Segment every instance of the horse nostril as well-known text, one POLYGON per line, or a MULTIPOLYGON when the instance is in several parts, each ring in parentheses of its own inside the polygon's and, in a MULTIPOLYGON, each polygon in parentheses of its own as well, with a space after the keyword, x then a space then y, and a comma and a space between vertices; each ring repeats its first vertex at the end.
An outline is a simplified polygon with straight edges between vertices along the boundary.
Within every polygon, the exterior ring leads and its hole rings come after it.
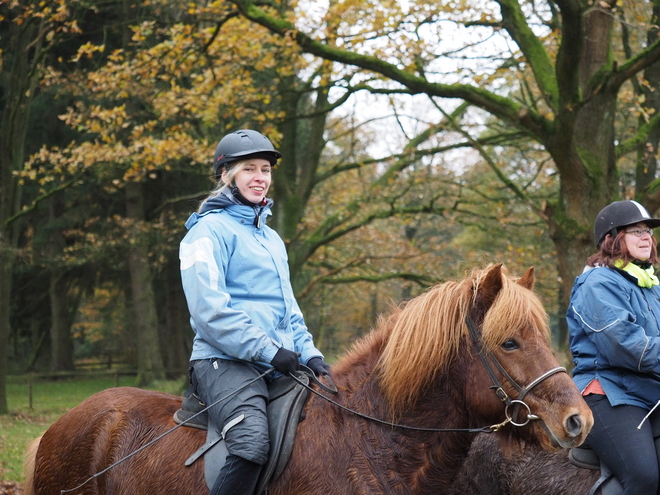
POLYGON ((582 431, 583 427, 583 423, 581 418, 579 414, 575 414, 568 417, 565 424, 565 427, 568 434, 573 437, 577 437, 582 431))

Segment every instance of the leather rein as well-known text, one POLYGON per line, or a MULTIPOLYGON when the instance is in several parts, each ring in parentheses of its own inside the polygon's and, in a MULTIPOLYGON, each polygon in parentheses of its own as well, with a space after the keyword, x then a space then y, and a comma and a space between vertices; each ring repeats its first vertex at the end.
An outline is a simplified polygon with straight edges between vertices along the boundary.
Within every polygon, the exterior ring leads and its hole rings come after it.
MULTIPOLYGON (((294 374, 288 375, 293 379, 313 393, 337 407, 356 416, 390 427, 419 431, 434 432, 449 432, 492 433, 497 431, 508 423, 518 427, 526 426, 531 420, 540 420, 539 416, 532 414, 530 408, 524 401, 524 397, 535 387, 554 374, 568 371, 563 367, 557 367, 549 370, 541 375, 525 386, 520 386, 509 374, 494 355, 483 344, 473 319, 468 316, 466 322, 473 343, 476 348, 481 361, 492 382, 491 388, 505 405, 505 421, 490 426, 475 428, 450 428, 442 429, 418 427, 388 422, 359 412, 342 405, 301 381, 294 374), (498 378, 495 369, 508 381, 519 394, 517 399, 511 399, 504 389, 502 383, 498 378), (518 417, 522 408, 526 409, 527 414, 523 422, 518 421, 518 417)), ((331 384, 331 388, 324 385, 317 379, 313 380, 325 390, 335 394, 337 389, 327 374, 325 378, 331 384)))

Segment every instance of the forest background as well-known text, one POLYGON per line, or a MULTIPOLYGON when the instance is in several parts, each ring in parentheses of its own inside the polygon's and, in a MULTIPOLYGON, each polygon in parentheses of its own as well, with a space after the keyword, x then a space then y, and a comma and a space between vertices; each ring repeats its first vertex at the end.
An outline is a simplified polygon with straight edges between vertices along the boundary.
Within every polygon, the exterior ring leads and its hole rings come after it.
POLYGON ((235 1, 119 0, 0 1, 0 413, 7 413, 6 376, 29 371, 69 372, 91 363, 137 370, 136 386, 185 371, 192 337, 179 280, 178 249, 185 220, 212 188, 211 160, 218 138, 238 128, 255 128, 267 135, 284 155, 273 176, 274 214, 270 223, 287 243, 294 288, 316 343, 331 358, 369 328, 378 314, 443 280, 460 277, 472 267, 503 261, 514 275, 533 265, 537 271, 537 290, 549 312, 558 354, 566 350, 565 311, 572 281, 594 249, 592 223, 598 210, 615 199, 636 198, 655 213, 660 206, 657 164, 660 115, 660 47, 657 24, 660 0, 447 0, 235 1))

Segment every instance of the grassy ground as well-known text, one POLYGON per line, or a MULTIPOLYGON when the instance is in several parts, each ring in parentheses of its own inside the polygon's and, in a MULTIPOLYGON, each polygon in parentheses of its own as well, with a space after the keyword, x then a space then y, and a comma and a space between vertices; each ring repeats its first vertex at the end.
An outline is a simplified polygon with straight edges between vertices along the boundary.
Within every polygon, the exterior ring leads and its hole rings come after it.
MULTIPOLYGON (((21 482, 23 478, 22 471, 23 453, 30 442, 41 434, 56 420, 67 411, 96 392, 119 385, 124 386, 132 385, 133 377, 121 377, 117 383, 114 377, 98 377, 61 379, 53 381, 35 380, 32 384, 32 408, 30 408, 30 389, 28 377, 11 377, 7 384, 8 415, 0 415, 0 480, 21 482)), ((160 382, 154 385, 153 389, 176 394, 182 394, 184 385, 182 381, 160 382)))

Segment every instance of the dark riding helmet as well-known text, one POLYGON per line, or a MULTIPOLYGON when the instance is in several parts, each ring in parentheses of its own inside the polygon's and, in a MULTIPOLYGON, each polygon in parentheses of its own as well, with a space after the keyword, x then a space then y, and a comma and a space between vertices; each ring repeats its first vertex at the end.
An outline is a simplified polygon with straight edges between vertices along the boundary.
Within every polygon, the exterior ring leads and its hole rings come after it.
POLYGON ((267 159, 273 167, 278 159, 282 157, 281 153, 275 150, 270 140, 259 132, 253 130, 245 129, 233 132, 223 137, 219 142, 216 148, 213 165, 214 177, 219 178, 222 173, 222 167, 229 163, 248 158, 262 158, 267 159))
POLYGON ((608 233, 613 236, 616 236, 622 227, 638 223, 643 222, 651 228, 655 228, 660 226, 660 219, 652 218, 648 212, 642 205, 635 201, 631 200, 625 200, 611 203, 600 211, 596 218, 594 226, 594 238, 598 249, 608 233))

